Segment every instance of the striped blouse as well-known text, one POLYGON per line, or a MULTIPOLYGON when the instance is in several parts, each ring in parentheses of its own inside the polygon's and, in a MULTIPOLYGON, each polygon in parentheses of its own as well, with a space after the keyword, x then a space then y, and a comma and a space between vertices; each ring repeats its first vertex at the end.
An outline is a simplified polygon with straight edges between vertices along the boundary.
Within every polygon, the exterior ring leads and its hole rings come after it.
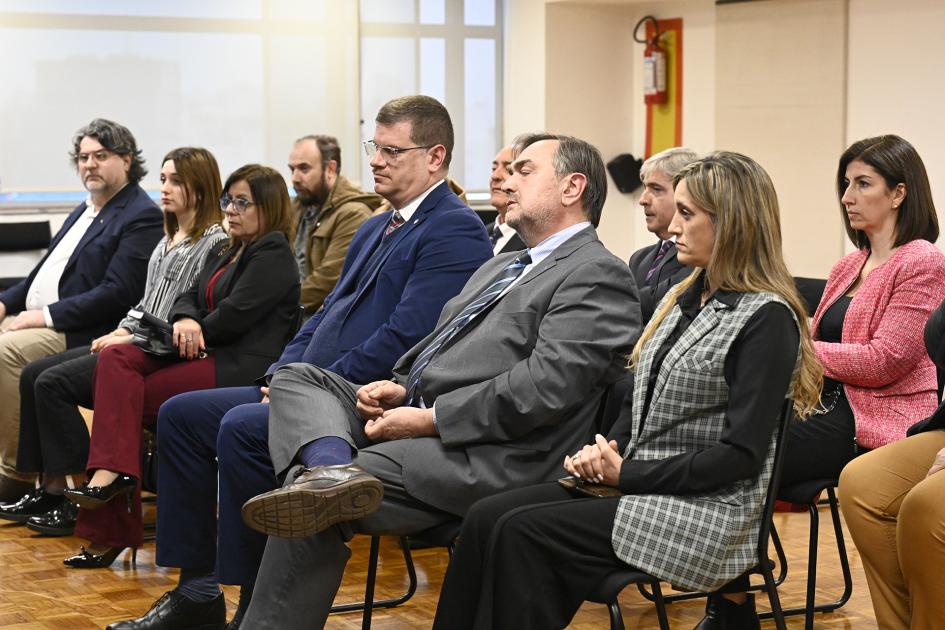
MULTIPOLYGON (((201 238, 195 241, 188 237, 169 250, 165 251, 168 239, 165 234, 154 250, 149 261, 145 291, 143 299, 133 310, 145 311, 165 321, 178 296, 189 289, 198 276, 207 258, 208 253, 214 245, 228 238, 220 224, 213 224, 205 230, 201 238)), ((138 325, 138 320, 127 317, 119 323, 119 327, 123 327, 134 333, 138 325)))

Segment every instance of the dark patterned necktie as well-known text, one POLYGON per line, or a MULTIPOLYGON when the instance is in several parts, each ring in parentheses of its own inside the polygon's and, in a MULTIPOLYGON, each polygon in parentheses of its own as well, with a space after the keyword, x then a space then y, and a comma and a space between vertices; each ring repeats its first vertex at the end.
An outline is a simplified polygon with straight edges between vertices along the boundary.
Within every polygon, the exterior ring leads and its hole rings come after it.
POLYGON ((396 210, 394 210, 389 223, 385 231, 384 236, 385 238, 395 231, 405 223, 403 216, 396 210))
POLYGON ((645 277, 645 281, 649 282, 651 278, 655 273, 670 247, 673 243, 669 240, 667 240, 662 242, 657 255, 654 259, 645 277))
POLYGON ((490 237, 493 247, 502 236, 502 232, 500 228, 499 224, 495 224, 491 232, 490 237))
POLYGON ((407 393, 405 405, 410 406, 414 405, 419 399, 418 391, 422 372, 442 346, 446 343, 480 312, 495 301, 510 284, 520 276, 522 272, 532 261, 527 251, 521 254, 501 272, 497 278, 444 327, 441 331, 414 360, 407 378, 407 393))

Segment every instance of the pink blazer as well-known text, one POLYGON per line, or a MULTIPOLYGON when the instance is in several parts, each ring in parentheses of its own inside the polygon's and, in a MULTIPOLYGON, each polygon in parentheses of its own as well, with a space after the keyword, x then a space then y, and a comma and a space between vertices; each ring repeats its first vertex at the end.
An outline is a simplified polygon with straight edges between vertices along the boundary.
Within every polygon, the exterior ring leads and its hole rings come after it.
MULTIPOLYGON (((936 371, 924 348, 923 330, 931 311, 939 305, 945 296, 945 256, 932 244, 924 240, 914 240, 900 247, 886 263, 872 271, 855 293, 845 316, 840 344, 818 341, 815 334, 815 351, 829 377, 841 382, 855 418, 857 442, 863 447, 874 448, 904 438, 908 427, 931 414, 937 408, 937 388, 936 371)), ((869 250, 860 250, 844 257, 832 268, 822 299, 814 315, 812 330, 817 331, 824 312, 845 293, 858 276, 869 255, 869 250)))

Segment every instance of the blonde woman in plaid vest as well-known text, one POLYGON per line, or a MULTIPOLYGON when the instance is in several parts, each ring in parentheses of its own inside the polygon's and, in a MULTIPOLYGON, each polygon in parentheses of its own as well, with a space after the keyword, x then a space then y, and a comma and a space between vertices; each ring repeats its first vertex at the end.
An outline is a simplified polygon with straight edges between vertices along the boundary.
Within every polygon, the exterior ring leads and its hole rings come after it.
POLYGON ((809 414, 818 400, 823 376, 811 345, 804 309, 782 257, 778 205, 771 179, 755 161, 736 153, 716 152, 688 165, 674 179, 677 211, 669 230, 675 237, 681 263, 697 269, 662 300, 630 358, 636 380, 612 432, 564 460, 564 470, 571 476, 620 489, 622 496, 587 498, 554 483, 516 489, 478 502, 468 513, 443 588, 434 627, 438 629, 485 628, 547 629, 565 627, 592 589, 610 572, 626 563, 681 587, 719 592, 710 599, 722 623, 708 628, 757 628, 754 601, 742 593, 746 570, 754 564, 759 523, 772 463, 779 412, 785 397, 792 398, 801 417, 809 414))

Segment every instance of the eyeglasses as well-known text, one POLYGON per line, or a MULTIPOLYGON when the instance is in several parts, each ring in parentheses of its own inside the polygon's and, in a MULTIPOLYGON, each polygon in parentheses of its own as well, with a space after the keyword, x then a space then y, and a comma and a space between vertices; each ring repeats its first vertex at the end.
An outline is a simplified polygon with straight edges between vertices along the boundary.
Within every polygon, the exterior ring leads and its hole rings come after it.
POLYGON ((403 148, 377 145, 373 140, 363 142, 364 151, 368 157, 373 158, 377 152, 381 152, 382 156, 386 159, 393 159, 406 152, 421 149, 428 149, 436 145, 418 146, 403 148))
POLYGON ((82 164, 87 164, 93 157, 97 163, 103 162, 110 158, 115 153, 104 149, 90 153, 80 153, 76 155, 76 162, 82 164))
POLYGON ((219 201, 221 210, 226 211, 231 205, 237 214, 242 214, 251 206, 256 205, 255 203, 246 199, 238 197, 234 198, 224 194, 219 201))

